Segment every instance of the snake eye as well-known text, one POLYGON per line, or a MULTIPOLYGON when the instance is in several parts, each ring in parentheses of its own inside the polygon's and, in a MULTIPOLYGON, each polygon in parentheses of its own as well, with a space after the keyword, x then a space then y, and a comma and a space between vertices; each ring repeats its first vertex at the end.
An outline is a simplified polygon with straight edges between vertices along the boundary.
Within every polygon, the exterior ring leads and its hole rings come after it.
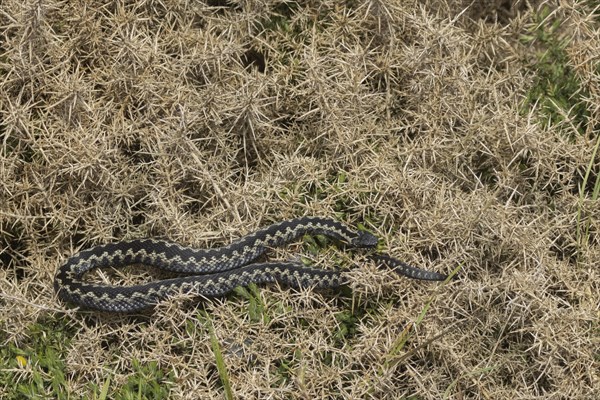
POLYGON ((378 243, 378 237, 368 232, 362 231, 360 232, 359 232, 357 237, 352 241, 352 243, 355 247, 364 248, 368 248, 375 247, 378 243))

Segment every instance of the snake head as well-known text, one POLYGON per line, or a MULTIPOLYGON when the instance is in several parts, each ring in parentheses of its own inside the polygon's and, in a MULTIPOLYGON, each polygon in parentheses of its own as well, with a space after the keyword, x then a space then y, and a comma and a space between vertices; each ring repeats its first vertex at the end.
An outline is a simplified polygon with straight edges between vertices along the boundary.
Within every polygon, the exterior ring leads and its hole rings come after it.
POLYGON ((372 248, 377 246, 378 240, 377 236, 365 231, 360 231, 357 235, 352 241, 352 246, 359 248, 372 248))

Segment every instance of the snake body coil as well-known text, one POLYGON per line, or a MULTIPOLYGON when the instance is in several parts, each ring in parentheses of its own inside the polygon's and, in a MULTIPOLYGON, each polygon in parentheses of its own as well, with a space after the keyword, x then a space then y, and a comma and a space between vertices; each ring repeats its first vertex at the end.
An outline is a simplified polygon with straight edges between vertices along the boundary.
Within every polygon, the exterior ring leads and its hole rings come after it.
MULTIPOLYGON (((307 267, 297 262, 253 262, 270 248, 283 245, 307 233, 322 234, 344 243, 352 248, 374 248, 377 244, 377 237, 367 232, 356 232, 345 225, 330 219, 314 217, 305 217, 277 223, 241 238, 224 247, 198 250, 161 240, 145 239, 126 241, 96 246, 82 251, 69 258, 55 276, 54 287, 60 299, 90 309, 111 312, 133 312, 151 307, 166 298, 178 293, 187 293, 207 297, 222 296, 238 286, 246 286, 251 283, 278 282, 293 287, 335 288, 345 283, 340 270, 326 270, 307 267), (185 275, 180 277, 131 286, 111 286, 85 282, 82 275, 97 267, 120 267, 133 264, 142 264, 185 275)), ((401 275, 424 280, 444 280, 447 276, 409 266, 387 255, 372 255, 377 264, 385 264, 401 275)))

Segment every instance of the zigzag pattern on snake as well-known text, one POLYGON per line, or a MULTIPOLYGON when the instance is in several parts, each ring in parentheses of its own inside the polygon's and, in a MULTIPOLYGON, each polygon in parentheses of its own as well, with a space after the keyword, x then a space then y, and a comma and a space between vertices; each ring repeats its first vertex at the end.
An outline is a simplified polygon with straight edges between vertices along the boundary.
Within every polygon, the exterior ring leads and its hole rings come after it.
MULTIPOLYGON (((373 248, 377 246, 378 238, 371 233, 353 230, 341 223, 328 218, 304 217, 276 223, 239 239, 224 247, 209 249, 195 249, 162 240, 148 239, 124 241, 96 246, 82 251, 69 258, 56 274, 54 288, 60 299, 89 309, 110 312, 134 312, 149 308, 168 297, 180 293, 194 294, 205 297, 218 297, 228 293, 238 286, 246 286, 251 283, 261 283, 278 282, 291 287, 336 288, 345 283, 343 271, 319 269, 305 266, 301 263, 288 261, 254 262, 270 248, 288 243, 307 233, 324 235, 343 243, 349 248, 373 248), (130 286, 117 286, 89 283, 83 279, 86 272, 98 267, 120 267, 137 264, 147 265, 184 275, 179 277, 130 286)), ((446 279, 446 275, 415 268, 385 254, 376 254, 369 256, 379 265, 385 265, 398 274, 416 279, 440 281, 446 279)))

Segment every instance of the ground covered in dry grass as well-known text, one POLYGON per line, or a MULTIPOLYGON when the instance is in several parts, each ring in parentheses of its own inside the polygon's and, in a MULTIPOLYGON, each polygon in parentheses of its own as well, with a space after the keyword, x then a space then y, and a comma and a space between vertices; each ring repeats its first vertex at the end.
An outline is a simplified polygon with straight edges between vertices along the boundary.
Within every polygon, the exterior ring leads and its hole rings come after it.
POLYGON ((0 13, 0 398, 102 398, 385 399, 595 399, 600 394, 600 228, 598 203, 600 71, 598 65, 600 15, 593 2, 570 0, 550 3, 472 2, 338 1, 107 1, 3 0, 0 13), (295 291, 275 286, 252 288, 213 302, 176 298, 147 315, 115 316, 79 311, 57 301, 52 286, 54 273, 70 254, 89 246, 128 238, 165 237, 195 247, 214 247, 275 221, 306 215, 329 216, 380 235, 383 249, 417 266, 446 273, 460 267, 458 278, 447 284, 423 283, 393 276, 316 238, 306 238, 275 255, 284 258, 300 253, 325 268, 338 264, 353 269, 350 287, 340 292, 295 291))

